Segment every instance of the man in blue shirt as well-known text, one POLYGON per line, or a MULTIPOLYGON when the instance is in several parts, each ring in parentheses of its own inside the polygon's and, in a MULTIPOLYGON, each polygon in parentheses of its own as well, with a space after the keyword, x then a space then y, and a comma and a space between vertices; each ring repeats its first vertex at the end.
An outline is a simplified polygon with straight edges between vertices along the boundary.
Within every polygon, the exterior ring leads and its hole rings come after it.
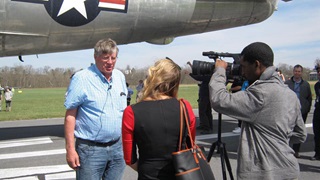
POLYGON ((124 171, 125 165, 123 156, 122 143, 120 139, 121 133, 122 114, 127 104, 127 89, 124 75, 118 70, 114 69, 117 60, 118 50, 116 42, 110 39, 104 39, 97 42, 94 48, 94 55, 95 63, 88 68, 75 73, 71 80, 66 96, 65 104, 66 110, 65 122, 66 156, 67 162, 70 167, 76 170, 76 178, 82 180, 121 179, 124 171))

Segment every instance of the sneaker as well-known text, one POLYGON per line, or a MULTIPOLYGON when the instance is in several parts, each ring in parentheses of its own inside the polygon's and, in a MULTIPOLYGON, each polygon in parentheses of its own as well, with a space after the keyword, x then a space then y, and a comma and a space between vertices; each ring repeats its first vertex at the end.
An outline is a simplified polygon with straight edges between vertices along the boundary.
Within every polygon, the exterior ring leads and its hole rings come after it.
POLYGON ((236 134, 240 134, 241 132, 241 128, 240 127, 236 127, 232 132, 236 134))

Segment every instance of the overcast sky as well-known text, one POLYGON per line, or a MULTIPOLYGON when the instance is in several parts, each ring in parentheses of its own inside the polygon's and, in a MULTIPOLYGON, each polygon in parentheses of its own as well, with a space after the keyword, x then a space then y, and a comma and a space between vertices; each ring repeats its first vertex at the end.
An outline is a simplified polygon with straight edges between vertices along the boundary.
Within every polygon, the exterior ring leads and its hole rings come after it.
MULTIPOLYGON (((124 70, 129 64, 131 68, 140 68, 150 66, 157 60, 168 56, 181 66, 185 66, 187 61, 197 60, 212 61, 206 57, 202 56, 202 51, 211 51, 235 53, 240 53, 244 47, 253 42, 260 41, 269 44, 274 51, 275 55, 275 60, 274 65, 278 66, 280 62, 291 65, 300 64, 305 67, 313 68, 315 60, 320 57, 320 0, 294 0, 291 2, 285 3, 281 1, 278 4, 278 11, 275 11, 271 17, 261 23, 235 28, 188 36, 178 37, 170 45, 154 45, 147 43, 137 43, 119 46, 120 51, 118 60, 116 66, 124 70)), ((35 55, 29 56, 22 56, 25 62, 21 63, 17 57, 8 57, 0 58, 0 66, 31 65, 35 68, 47 66, 54 68, 59 67, 64 68, 73 67, 77 69, 85 68, 94 62, 93 57, 93 49, 76 51, 60 53, 42 54, 38 55, 38 59, 35 55)), ((231 62, 231 58, 226 60, 231 62)))

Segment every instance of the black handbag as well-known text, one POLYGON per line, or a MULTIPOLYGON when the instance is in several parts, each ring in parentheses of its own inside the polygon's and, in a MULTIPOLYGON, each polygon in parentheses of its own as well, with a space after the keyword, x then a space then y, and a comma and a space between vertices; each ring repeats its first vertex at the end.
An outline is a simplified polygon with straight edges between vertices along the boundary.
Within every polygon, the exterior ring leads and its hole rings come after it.
POLYGON ((214 180, 215 178, 209 163, 207 161, 202 151, 195 143, 191 137, 191 134, 188 115, 186 111, 186 108, 182 100, 180 100, 180 134, 178 147, 178 151, 172 153, 173 160, 173 164, 175 169, 175 175, 177 180, 214 180), (185 149, 181 149, 182 145, 182 138, 184 137, 183 133, 184 123, 185 121, 187 134, 189 137, 191 148, 186 147, 185 149))

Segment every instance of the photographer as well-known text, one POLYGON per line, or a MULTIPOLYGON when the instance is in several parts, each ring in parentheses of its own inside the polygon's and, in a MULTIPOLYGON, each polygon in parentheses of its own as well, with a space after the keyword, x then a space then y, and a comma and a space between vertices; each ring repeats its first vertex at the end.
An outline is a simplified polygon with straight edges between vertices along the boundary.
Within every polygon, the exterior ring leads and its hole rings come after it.
POLYGON ((228 93, 226 89, 226 74, 227 62, 218 59, 215 64, 215 71, 209 84, 211 106, 216 111, 242 121, 240 140, 238 151, 238 156, 237 179, 298 179, 300 171, 298 161, 294 156, 294 152, 289 145, 289 140, 296 142, 304 142, 306 138, 306 132, 301 113, 299 99, 294 94, 283 82, 277 74, 276 69, 273 65, 273 51, 266 43, 257 42, 249 45, 242 50, 240 63, 242 68, 242 74, 249 82, 249 86, 245 91, 241 91, 233 94, 228 93))

